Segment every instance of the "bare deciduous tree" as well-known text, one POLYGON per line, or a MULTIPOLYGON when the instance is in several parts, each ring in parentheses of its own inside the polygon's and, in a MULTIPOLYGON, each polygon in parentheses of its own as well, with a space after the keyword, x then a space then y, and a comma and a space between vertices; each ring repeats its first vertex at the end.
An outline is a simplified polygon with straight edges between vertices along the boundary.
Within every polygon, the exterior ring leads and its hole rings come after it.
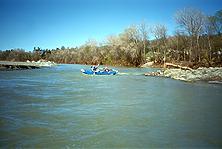
MULTIPOLYGON (((159 45, 158 52, 158 54, 159 52, 162 58, 162 54, 164 56, 163 59, 164 64, 165 64, 166 56, 166 45, 167 33, 167 29, 165 25, 157 24, 159 25, 155 25, 152 30, 152 32, 157 41, 158 46, 157 44, 158 47, 159 45)), ((162 59, 161 60, 162 62, 162 59)))
POLYGON ((196 61, 197 55, 198 53, 199 55, 199 62, 200 60, 200 55, 201 53, 199 43, 199 38, 203 31, 203 28, 205 20, 205 16, 200 10, 192 8, 185 8, 182 10, 177 11, 176 15, 175 16, 176 23, 186 32, 187 32, 190 37, 191 40, 190 43, 189 60, 192 61, 192 59, 195 59, 196 61), (194 56, 193 53, 195 54, 195 57, 192 56, 194 56), (195 49, 196 46, 196 51, 195 49))
POLYGON ((141 61, 145 62, 146 58, 146 52, 148 41, 148 27, 146 23, 145 22, 141 22, 143 23, 139 24, 138 28, 140 35, 141 40, 143 45, 143 60, 141 61))

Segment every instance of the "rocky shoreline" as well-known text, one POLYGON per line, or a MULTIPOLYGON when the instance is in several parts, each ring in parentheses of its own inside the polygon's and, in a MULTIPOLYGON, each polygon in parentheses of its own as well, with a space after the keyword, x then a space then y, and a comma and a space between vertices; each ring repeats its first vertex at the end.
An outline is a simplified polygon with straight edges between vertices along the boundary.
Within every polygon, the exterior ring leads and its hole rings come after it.
POLYGON ((36 61, 31 61, 27 60, 26 63, 30 63, 39 65, 41 67, 49 67, 57 65, 55 62, 43 60, 39 60, 35 62, 36 61))
POLYGON ((145 76, 153 76, 166 77, 178 80, 190 82, 201 81, 207 81, 210 83, 222 83, 222 67, 211 67, 207 68, 201 67, 197 69, 186 70, 180 69, 163 69, 155 72, 151 72, 145 73, 145 76))
POLYGON ((36 61, 28 61, 28 60, 25 62, 18 62, 4 61, 0 61, 0 70, 16 70, 31 69, 35 69, 45 67, 51 67, 57 65, 56 63, 49 61, 42 60, 36 61))

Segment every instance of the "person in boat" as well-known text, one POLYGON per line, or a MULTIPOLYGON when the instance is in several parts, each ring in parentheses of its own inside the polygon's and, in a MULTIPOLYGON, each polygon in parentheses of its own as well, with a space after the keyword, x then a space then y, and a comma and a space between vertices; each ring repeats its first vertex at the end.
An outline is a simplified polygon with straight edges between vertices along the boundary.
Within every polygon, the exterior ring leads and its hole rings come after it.
POLYGON ((97 65, 93 65, 91 66, 91 70, 95 72, 96 71, 98 70, 99 64, 97 65))
POLYGON ((103 71, 109 72, 111 70, 107 67, 104 67, 103 71))

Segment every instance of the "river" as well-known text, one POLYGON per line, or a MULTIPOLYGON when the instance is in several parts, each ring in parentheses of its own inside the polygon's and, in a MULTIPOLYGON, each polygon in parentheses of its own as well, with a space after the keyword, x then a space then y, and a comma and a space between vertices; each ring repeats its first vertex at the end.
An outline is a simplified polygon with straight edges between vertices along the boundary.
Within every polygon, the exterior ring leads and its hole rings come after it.
POLYGON ((115 67, 119 70, 120 74, 113 76, 89 76, 81 74, 80 69, 90 67, 85 65, 60 65, 56 67, 39 69, 7 71, 0 71, 0 148, 10 147, 25 148, 35 147, 40 148, 153 148, 166 147, 170 148, 187 147, 222 147, 222 86, 203 82, 190 83, 159 77, 145 77, 142 73, 154 70, 150 68, 137 68, 115 67))

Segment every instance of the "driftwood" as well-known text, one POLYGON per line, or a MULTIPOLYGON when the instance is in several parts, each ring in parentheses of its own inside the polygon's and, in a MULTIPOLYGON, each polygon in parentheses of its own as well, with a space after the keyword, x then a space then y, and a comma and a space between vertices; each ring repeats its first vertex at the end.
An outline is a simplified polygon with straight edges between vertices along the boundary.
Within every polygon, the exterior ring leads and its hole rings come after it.
POLYGON ((177 65, 172 63, 165 63, 166 67, 170 67, 179 68, 185 70, 191 70, 192 72, 192 68, 184 66, 177 65))

